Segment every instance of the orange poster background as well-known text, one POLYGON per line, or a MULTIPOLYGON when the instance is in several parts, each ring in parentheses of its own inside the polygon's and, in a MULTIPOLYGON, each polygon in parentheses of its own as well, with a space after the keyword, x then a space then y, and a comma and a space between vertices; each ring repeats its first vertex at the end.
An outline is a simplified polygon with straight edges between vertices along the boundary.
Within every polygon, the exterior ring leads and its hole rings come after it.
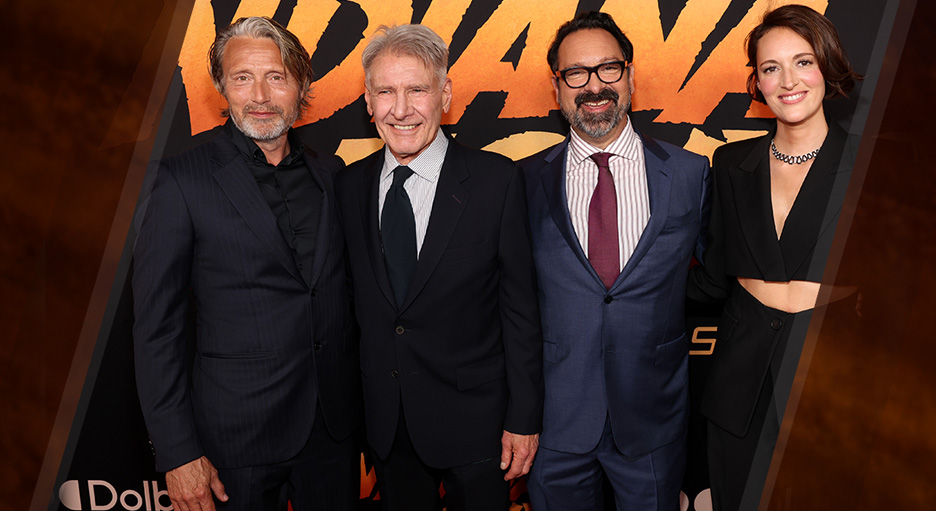
MULTIPOLYGON (((633 97, 633 111, 658 110, 657 123, 701 125, 727 93, 743 93, 748 70, 743 49, 743 39, 766 10, 792 1, 756 0, 745 16, 718 45, 684 84, 702 46, 731 2, 727 0, 688 0, 666 39, 663 35, 658 1, 609 0, 601 8, 615 17, 635 46, 636 91, 633 97)), ((532 8, 528 0, 503 0, 448 71, 455 87, 451 111, 443 118, 443 125, 456 125, 470 102, 481 92, 505 91, 507 95, 500 119, 540 118, 557 109, 550 71, 544 57, 557 27, 574 15, 578 0, 551 1, 549 8, 532 8), (516 66, 502 58, 526 29, 526 45, 516 66)), ((361 0, 357 2, 368 18, 364 36, 339 65, 316 79, 312 106, 297 126, 324 120, 363 95, 363 70, 359 60, 369 37, 378 26, 407 23, 414 13, 410 0, 361 0)), ((225 105, 211 83, 204 57, 217 29, 211 0, 195 0, 193 12, 185 34, 179 63, 186 91, 192 136, 224 123, 220 113, 225 105)), ((338 6, 338 1, 298 0, 287 28, 294 32, 312 54, 338 6)), ((449 42, 471 3, 467 0, 432 2, 421 21, 449 42)), ((537 132, 519 132, 485 147, 518 160, 563 139, 561 134, 537 132)), ((709 156, 722 143, 758 135, 763 132, 725 129, 720 140, 695 131, 684 147, 709 156)), ((343 142, 337 153, 347 162, 357 161, 382 145, 378 139, 348 139, 343 142)), ((272 16, 279 5, 279 0, 242 0, 232 19, 255 15, 272 16)), ((748 117, 772 117, 770 111, 761 103, 751 103, 748 117)), ((799 0, 823 13, 829 4, 827 0, 799 0)))

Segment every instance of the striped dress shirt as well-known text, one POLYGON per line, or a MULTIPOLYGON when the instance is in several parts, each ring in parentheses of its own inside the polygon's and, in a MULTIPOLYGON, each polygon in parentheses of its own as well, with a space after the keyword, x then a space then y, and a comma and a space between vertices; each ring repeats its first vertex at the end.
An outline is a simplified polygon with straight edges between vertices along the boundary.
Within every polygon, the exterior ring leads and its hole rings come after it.
MULTIPOLYGON (((415 219, 417 251, 417 257, 421 250, 426 233, 439 178, 449 142, 439 128, 432 143, 407 165, 415 173, 403 184, 412 205, 415 219)), ((385 144, 384 164, 380 175, 378 196, 379 218, 382 218, 382 212, 387 192, 393 182, 393 170, 400 165, 385 144)))
POLYGON ((605 149, 599 149, 586 142, 572 129, 566 157, 566 191, 569 210, 573 226, 584 252, 588 255, 588 217, 589 205, 597 183, 599 169, 590 156, 598 152, 610 152, 609 167, 614 181, 617 203, 617 216, 620 265, 623 269, 633 252, 650 217, 648 188, 643 147, 628 118, 623 133, 605 149))

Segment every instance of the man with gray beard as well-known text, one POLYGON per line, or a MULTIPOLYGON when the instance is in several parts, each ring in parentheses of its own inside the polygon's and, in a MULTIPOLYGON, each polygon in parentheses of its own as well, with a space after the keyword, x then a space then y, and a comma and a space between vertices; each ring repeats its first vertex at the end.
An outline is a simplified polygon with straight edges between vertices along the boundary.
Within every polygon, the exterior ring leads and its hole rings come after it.
POLYGON ((544 373, 546 392, 540 447, 528 479, 531 499, 535 511, 569 511, 602 509, 602 479, 610 481, 618 509, 677 510, 685 463, 688 414, 687 362, 689 344, 683 311, 687 274, 693 253, 701 259, 708 206, 709 165, 706 158, 638 133, 627 115, 635 85, 633 46, 608 14, 586 11, 560 27, 547 55, 559 107, 572 128, 568 139, 520 162, 525 177, 544 336, 544 373))
POLYGON ((135 367, 141 406, 155 452, 155 469, 165 471, 168 494, 175 510, 213 510, 217 500, 225 510, 286 510, 288 501, 295 510, 355 510, 359 489, 359 447, 355 434, 361 415, 358 337, 352 313, 344 240, 335 209, 333 177, 344 166, 339 158, 304 147, 289 129, 308 105, 312 72, 308 53, 294 35, 269 18, 243 18, 219 32, 208 54, 211 79, 228 104, 228 119, 209 142, 158 163, 151 191, 140 202, 133 272, 135 367))

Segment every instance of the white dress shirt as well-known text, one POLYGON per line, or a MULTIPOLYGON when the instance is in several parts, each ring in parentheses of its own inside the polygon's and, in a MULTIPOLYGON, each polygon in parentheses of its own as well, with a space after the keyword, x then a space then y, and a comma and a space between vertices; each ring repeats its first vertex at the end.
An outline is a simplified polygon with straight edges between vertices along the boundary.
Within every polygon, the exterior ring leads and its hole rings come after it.
POLYGON ((618 236, 621 270, 631 256, 650 217, 648 186, 642 142, 627 117, 627 123, 621 135, 605 149, 599 149, 586 142, 572 129, 566 157, 566 191, 569 210, 573 226, 584 252, 588 255, 588 217, 589 205, 597 183, 599 166, 590 158, 592 154, 599 152, 611 153, 609 165, 616 191, 618 236))
MULTIPOLYGON (((415 219, 417 251, 417 257, 421 250, 426 233, 439 178, 449 142, 439 128, 434 141, 406 166, 413 170, 414 174, 404 182, 404 188, 408 195, 412 206, 415 219)), ((387 192, 393 182, 393 170, 400 165, 385 144, 385 158, 379 181, 378 204, 378 215, 382 222, 382 212, 387 192)))

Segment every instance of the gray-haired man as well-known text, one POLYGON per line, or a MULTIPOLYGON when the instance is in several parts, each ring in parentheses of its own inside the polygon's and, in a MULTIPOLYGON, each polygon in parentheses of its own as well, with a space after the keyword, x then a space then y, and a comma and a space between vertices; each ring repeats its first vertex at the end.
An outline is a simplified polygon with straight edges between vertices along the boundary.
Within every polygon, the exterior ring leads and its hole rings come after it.
POLYGON ((359 451, 353 435, 360 421, 360 376, 342 236, 334 207, 333 176, 342 166, 340 159, 302 147, 289 130, 306 104, 312 77, 308 55, 294 35, 268 18, 243 18, 219 33, 208 55, 214 84, 228 102, 230 118, 211 141, 160 163, 151 193, 141 205, 142 220, 134 253, 135 348, 137 380, 143 413, 156 453, 156 468, 166 472, 168 494, 176 510, 214 509, 213 494, 228 510, 285 510, 289 499, 295 509, 354 510, 359 489, 359 451), (187 319, 190 308, 195 308, 195 329, 187 319))
POLYGON ((386 147, 341 172, 335 182, 345 226, 354 281, 356 314, 362 328, 361 351, 368 442, 373 448, 382 507, 386 510, 427 511, 437 510, 439 481, 444 482, 447 509, 489 511, 508 508, 508 480, 528 472, 535 452, 542 420, 542 345, 523 184, 516 165, 502 156, 463 147, 440 132, 441 115, 449 109, 453 83, 446 77, 447 47, 431 29, 415 24, 381 30, 362 55, 366 74, 366 103, 386 147))

